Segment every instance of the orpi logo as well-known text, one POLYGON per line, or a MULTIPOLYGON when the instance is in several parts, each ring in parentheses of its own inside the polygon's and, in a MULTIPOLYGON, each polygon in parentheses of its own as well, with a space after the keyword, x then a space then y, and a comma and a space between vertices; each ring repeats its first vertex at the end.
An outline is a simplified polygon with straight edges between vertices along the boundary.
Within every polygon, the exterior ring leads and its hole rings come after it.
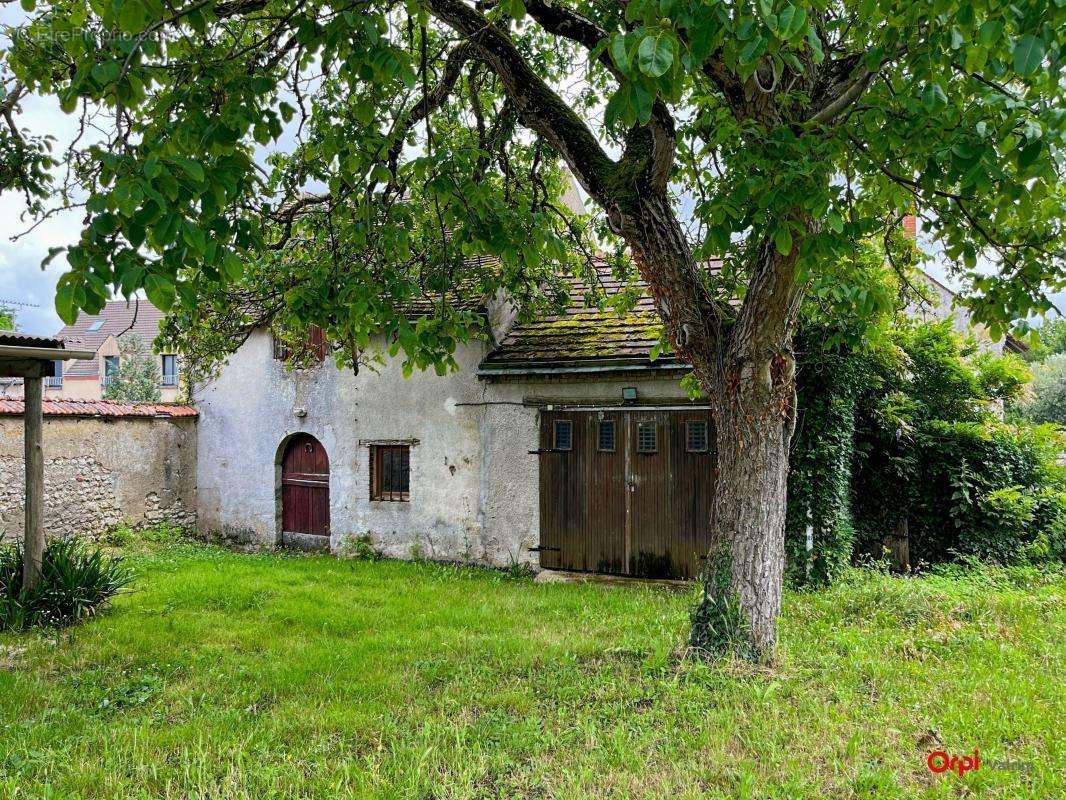
POLYGON ((938 750, 931 752, 926 759, 928 769, 935 774, 940 774, 950 771, 961 777, 971 771, 977 771, 980 767, 979 750, 975 749, 972 755, 949 755, 946 751, 938 750))

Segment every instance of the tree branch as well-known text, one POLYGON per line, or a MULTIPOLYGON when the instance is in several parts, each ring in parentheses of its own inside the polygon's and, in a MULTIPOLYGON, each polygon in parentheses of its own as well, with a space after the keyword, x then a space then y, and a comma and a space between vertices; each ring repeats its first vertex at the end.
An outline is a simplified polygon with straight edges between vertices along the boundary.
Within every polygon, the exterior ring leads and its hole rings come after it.
POLYGON ((477 48, 483 59, 499 77, 523 124, 543 137, 559 151, 583 186, 603 205, 608 205, 612 192, 609 179, 617 165, 605 152, 583 119, 549 87, 527 62, 508 35, 480 13, 459 0, 428 0, 429 9, 439 19, 461 34, 477 48))

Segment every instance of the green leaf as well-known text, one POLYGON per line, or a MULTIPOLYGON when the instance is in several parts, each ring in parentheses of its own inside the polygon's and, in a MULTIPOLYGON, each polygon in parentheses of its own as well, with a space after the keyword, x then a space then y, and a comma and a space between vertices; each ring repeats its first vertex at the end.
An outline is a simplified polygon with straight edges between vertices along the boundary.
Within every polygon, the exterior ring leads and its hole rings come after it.
POLYGON ((1021 75, 1029 75, 1036 71, 1044 58, 1044 43, 1039 39, 1031 34, 1027 34, 1018 39, 1014 46, 1013 54, 1014 58, 1014 70, 1021 75))
POLYGON ((1002 22, 997 20, 987 20, 980 26, 978 40, 981 45, 990 45, 998 41, 1003 31, 1004 26, 1002 22))
POLYGON ((617 67, 623 74, 628 76, 630 72, 629 58, 624 35, 617 35, 612 40, 609 48, 611 57, 617 67))
POLYGON ((139 31, 144 24, 145 18, 145 10, 141 0, 125 0, 118 10, 118 20, 120 29, 124 32, 131 33, 139 31))
POLYGON ((638 65, 641 71, 650 77, 658 77, 664 75, 670 68, 674 59, 674 39, 672 34, 662 31, 655 35, 647 35, 641 42, 638 49, 638 65))
POLYGON ((767 41, 764 37, 760 36, 750 41, 744 48, 739 55, 739 61, 742 65, 751 63, 761 56, 765 50, 767 45, 767 41))
MULTIPOLYGON (((72 280, 61 280, 57 286, 55 302, 55 307, 58 315, 65 324, 72 324, 77 321, 78 309, 75 300, 75 286, 72 280)), ((69 274, 63 277, 74 277, 69 274)))
POLYGON ((243 265, 239 257, 234 253, 227 249, 223 255, 221 264, 224 275, 232 282, 237 281, 241 276, 243 272, 243 265))
POLYGON ((182 169, 189 177, 198 182, 203 182, 205 178, 205 172, 201 164, 197 161, 187 157, 179 156, 171 159, 179 165, 182 169))
POLYGON ((646 124, 650 119, 654 101, 654 96, 640 85, 636 84, 630 84, 630 94, 632 106, 636 114, 637 120, 642 124, 646 124))
POLYGON ((152 273, 145 278, 144 288, 149 300, 164 312, 172 308, 175 298, 175 288, 173 282, 164 276, 152 273))
POLYGON ((793 241, 791 233, 787 226, 780 226, 774 233, 774 239, 775 245, 780 254, 787 255, 792 251, 793 241))

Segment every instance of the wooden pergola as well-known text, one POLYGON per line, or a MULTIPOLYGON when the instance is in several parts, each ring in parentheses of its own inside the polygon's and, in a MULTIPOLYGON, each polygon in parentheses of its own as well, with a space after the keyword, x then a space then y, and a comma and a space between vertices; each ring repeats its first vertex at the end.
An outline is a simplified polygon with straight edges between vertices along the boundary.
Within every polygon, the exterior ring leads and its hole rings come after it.
POLYGON ((74 359, 82 360, 96 358, 94 351, 68 350, 62 340, 33 336, 11 331, 0 331, 0 377, 22 377, 24 389, 25 501, 24 555, 23 589, 28 591, 36 584, 40 574, 44 543, 43 513, 44 509, 44 464, 42 444, 43 434, 43 377, 55 377, 55 362, 74 359))

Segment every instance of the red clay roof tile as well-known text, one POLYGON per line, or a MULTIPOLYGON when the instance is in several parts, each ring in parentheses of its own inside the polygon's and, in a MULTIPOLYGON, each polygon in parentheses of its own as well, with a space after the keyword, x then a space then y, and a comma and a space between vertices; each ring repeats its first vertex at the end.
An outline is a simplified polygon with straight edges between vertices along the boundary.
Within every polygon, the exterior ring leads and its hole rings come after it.
MULTIPOLYGON (((192 406, 167 403, 129 403, 101 400, 43 400, 43 412, 45 416, 63 416, 116 418, 197 417, 199 412, 192 406)), ((0 416, 21 416, 24 410, 24 401, 20 399, 0 399, 0 416)))

